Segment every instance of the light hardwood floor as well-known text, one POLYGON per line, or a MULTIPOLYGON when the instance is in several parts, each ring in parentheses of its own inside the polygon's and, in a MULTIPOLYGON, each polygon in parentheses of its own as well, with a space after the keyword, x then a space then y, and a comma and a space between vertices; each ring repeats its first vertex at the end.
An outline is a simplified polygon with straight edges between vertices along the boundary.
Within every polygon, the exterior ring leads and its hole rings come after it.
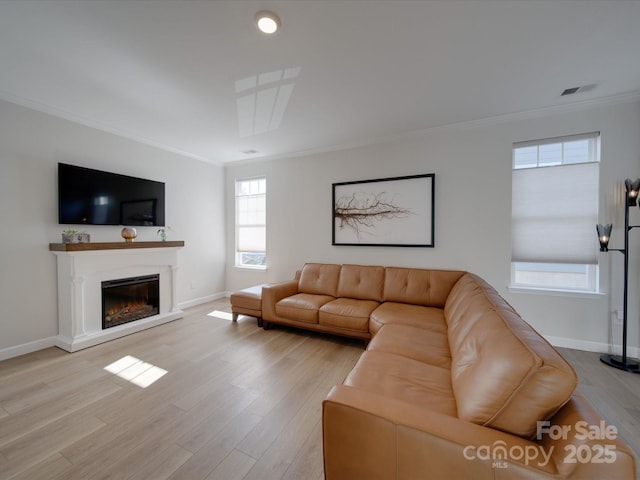
MULTIPOLYGON (((53 348, 0 362, 0 479, 58 480, 79 479, 225 479, 322 479, 321 402, 333 385, 340 382, 363 352, 363 342, 275 327, 267 332, 257 327, 254 318, 242 317, 236 325, 227 319, 209 315, 211 311, 230 312, 227 299, 188 309, 183 319, 72 354, 53 348), (152 365, 167 372, 145 389, 104 369, 127 356, 144 361, 120 373, 137 381, 145 377, 134 375, 152 365)), ((580 373, 582 391, 611 423, 615 424, 636 453, 640 452, 640 376, 614 370, 598 362, 598 355, 565 349, 561 351, 580 373)), ((160 371, 152 368, 146 374, 160 371)))

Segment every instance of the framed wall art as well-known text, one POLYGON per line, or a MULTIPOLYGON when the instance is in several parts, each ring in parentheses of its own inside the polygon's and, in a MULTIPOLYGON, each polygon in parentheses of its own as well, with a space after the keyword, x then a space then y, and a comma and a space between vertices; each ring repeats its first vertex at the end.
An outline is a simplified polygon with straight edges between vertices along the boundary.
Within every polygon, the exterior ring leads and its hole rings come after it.
POLYGON ((332 245, 387 246, 418 247, 434 247, 434 226, 435 174, 418 175, 337 183, 332 184, 333 216, 332 245))

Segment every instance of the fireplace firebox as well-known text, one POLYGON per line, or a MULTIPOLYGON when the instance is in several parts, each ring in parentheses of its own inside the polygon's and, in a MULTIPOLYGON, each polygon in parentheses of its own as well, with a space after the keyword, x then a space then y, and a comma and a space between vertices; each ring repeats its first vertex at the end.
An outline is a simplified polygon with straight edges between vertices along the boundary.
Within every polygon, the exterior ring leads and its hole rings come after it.
POLYGON ((105 329, 159 314, 160 309, 159 300, 159 274, 113 280, 102 281, 102 328, 105 329))

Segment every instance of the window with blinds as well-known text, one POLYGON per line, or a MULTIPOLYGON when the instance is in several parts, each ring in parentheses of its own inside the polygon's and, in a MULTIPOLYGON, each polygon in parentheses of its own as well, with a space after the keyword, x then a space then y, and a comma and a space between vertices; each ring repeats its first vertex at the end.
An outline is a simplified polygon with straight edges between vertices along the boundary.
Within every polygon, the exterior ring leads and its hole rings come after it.
POLYGON ((266 178, 255 178, 236 181, 236 194, 235 198, 236 214, 236 266, 242 266, 260 268, 266 268, 266 178))
POLYGON ((512 255, 511 282, 513 286, 561 290, 597 291, 597 240, 594 232, 598 214, 599 184, 599 132, 513 144, 512 197, 512 255))

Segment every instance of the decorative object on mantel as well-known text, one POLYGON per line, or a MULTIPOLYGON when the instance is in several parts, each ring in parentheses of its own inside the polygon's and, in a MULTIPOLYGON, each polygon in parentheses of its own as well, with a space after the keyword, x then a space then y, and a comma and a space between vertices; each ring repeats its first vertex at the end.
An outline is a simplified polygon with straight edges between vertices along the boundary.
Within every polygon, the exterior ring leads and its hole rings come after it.
POLYGON ((608 244, 610 239, 612 224, 608 224, 604 225, 600 224, 596 226, 601 252, 616 251, 621 252, 624 257, 623 311, 622 354, 622 356, 606 354, 601 356, 600 360, 610 366, 633 373, 640 373, 640 363, 636 360, 627 358, 627 335, 628 313, 628 285, 629 263, 629 231, 634 228, 640 227, 640 225, 629 225, 629 208, 637 205, 638 195, 640 191, 640 178, 633 181, 625 179, 625 195, 626 199, 625 204, 624 249, 609 249, 608 244))
POLYGON ((62 232, 62 243, 66 244, 73 243, 90 243, 90 235, 86 232, 81 232, 73 229, 69 229, 62 232))
POLYGON ((162 242, 165 242, 167 239, 167 232, 172 230, 170 226, 164 226, 166 227, 162 227, 157 230, 157 234, 160 238, 162 242))
POLYGON ((135 228, 131 227, 124 227, 121 232, 122 237, 124 238, 126 242, 130 243, 135 241, 135 239, 137 236, 137 232, 135 228))
POLYGON ((333 208, 332 245, 413 247, 434 247, 434 205, 435 195, 434 191, 435 173, 409 176, 337 183, 332 184, 333 208))

